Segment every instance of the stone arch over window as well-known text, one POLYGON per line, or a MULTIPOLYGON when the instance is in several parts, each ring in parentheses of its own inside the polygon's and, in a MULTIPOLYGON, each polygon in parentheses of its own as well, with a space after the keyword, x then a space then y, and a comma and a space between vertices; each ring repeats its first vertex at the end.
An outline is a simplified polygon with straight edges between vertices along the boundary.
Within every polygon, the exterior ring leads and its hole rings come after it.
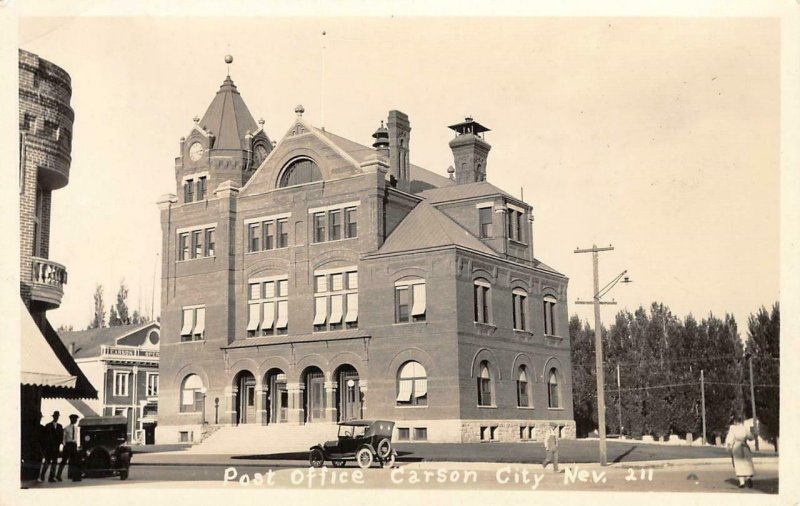
POLYGON ((278 187, 281 188, 293 186, 320 181, 323 179, 321 170, 312 158, 303 156, 291 160, 281 171, 278 181, 278 187))
POLYGON ((435 369, 436 363, 432 356, 422 349, 417 347, 409 347, 398 352, 391 360, 389 364, 389 371, 397 371, 403 363, 413 360, 422 364, 429 376, 435 369))
POLYGON ((296 363, 289 381, 292 382, 301 382, 305 370, 315 366, 325 374, 325 381, 331 381, 330 375, 331 371, 328 370, 328 361, 321 355, 316 353, 314 354, 309 354, 304 356, 296 363))
POLYGON ((428 374, 424 366, 420 363, 414 360, 410 360, 403 363, 397 371, 396 382, 396 404, 400 406, 404 405, 423 406, 428 404, 428 374))
POLYGON ((479 371, 478 366, 482 361, 486 361, 489 363, 491 371, 493 374, 493 378, 500 380, 504 379, 497 365, 499 363, 494 354, 489 348, 482 348, 477 351, 473 357, 471 367, 471 377, 476 378, 479 371))

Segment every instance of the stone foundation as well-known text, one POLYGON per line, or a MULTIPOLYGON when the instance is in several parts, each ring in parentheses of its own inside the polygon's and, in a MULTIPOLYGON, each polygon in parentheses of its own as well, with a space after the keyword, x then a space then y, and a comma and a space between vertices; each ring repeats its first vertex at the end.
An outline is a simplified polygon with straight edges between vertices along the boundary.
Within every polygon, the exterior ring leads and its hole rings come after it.
POLYGON ((392 440, 399 442, 467 443, 482 442, 521 442, 534 441, 543 442, 552 422, 561 426, 561 439, 576 439, 575 421, 570 420, 535 421, 527 420, 406 420, 396 422, 392 440), (420 438, 421 433, 424 428, 425 439, 420 438))

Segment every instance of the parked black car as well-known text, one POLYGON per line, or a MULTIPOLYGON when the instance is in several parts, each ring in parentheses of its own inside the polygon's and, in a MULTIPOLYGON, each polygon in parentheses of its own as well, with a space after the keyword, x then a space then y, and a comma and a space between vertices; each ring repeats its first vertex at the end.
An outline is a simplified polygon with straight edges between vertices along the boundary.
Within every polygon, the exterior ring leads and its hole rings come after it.
POLYGON ((317 468, 322 467, 326 460, 330 460, 334 467, 341 467, 345 465, 346 461, 355 460, 360 468, 369 468, 375 460, 383 467, 393 467, 396 457, 396 452, 391 443, 394 422, 382 420, 352 420, 338 423, 338 439, 313 446, 310 450, 309 460, 311 465, 317 468))
POLYGON ((118 476, 123 480, 128 479, 132 453, 131 448, 126 445, 127 423, 127 418, 123 417, 99 416, 101 417, 84 417, 79 423, 81 444, 79 450, 79 457, 84 476, 118 476))

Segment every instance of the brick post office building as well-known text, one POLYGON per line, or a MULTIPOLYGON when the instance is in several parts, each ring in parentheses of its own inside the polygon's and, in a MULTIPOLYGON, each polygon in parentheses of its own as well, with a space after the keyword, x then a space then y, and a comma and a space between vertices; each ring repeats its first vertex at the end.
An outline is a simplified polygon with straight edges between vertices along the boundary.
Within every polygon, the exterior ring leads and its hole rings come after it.
POLYGON ((531 206, 487 182, 488 129, 471 118, 451 126, 454 167, 445 178, 410 163, 412 125, 404 113, 390 110, 386 125, 364 135, 372 148, 308 124, 299 105, 296 118, 279 142, 271 141, 262 121, 255 122, 233 81, 227 77, 205 113, 181 140, 175 166, 176 192, 159 199, 163 235, 161 381, 157 442, 198 439, 204 425, 327 424, 350 418, 395 419, 398 440, 457 441, 539 439, 544 422, 558 422, 565 437, 574 437, 567 310, 567 278, 534 258, 531 206))

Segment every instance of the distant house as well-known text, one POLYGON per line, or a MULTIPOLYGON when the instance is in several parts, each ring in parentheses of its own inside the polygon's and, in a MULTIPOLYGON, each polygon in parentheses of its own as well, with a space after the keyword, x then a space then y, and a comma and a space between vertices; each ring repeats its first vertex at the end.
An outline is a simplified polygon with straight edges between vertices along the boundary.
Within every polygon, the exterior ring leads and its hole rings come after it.
POLYGON ((78 365, 91 383, 98 386, 98 400, 78 401, 56 399, 45 402, 46 412, 59 409, 64 415, 78 412, 81 416, 104 415, 126 416, 128 420, 128 440, 153 444, 158 402, 160 325, 157 321, 139 324, 60 333, 60 338, 78 365))

